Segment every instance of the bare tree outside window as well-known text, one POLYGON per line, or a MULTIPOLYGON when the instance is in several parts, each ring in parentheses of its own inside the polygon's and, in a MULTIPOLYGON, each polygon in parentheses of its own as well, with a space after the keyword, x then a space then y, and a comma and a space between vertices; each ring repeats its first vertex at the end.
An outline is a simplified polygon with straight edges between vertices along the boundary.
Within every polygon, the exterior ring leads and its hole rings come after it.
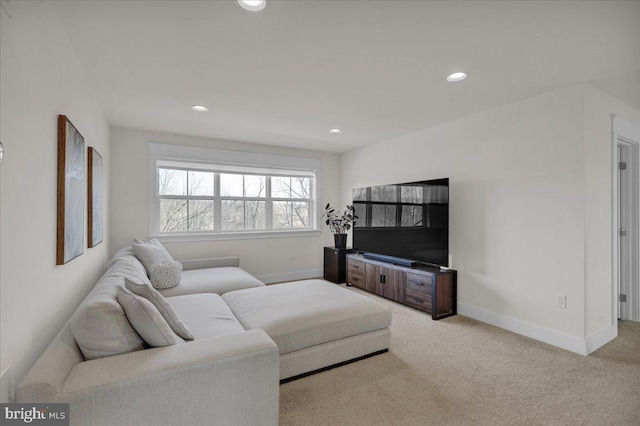
POLYGON ((244 201, 234 200, 222 200, 222 230, 227 231, 240 230, 244 229, 244 201))
POLYGON ((189 200, 188 230, 199 231, 210 230, 214 230, 214 202, 211 200, 189 200))
POLYGON ((160 199, 160 226, 162 232, 166 232, 187 231, 187 200, 182 199, 160 199))
POLYGON ((214 191, 214 173, 208 172, 177 170, 159 168, 158 173, 158 186, 160 198, 160 232, 199 231, 214 229, 214 205, 213 201, 214 191))
POLYGON ((400 207, 402 208, 401 225, 403 227, 418 227, 422 226, 423 222, 423 205, 414 205, 404 204, 400 207))
POLYGON ((367 197, 367 188, 356 188, 352 190, 352 195, 353 201, 369 201, 367 197))
POLYGON ((423 186, 401 186, 401 203, 419 204, 419 205, 423 204, 423 186))
POLYGON ((265 201, 222 200, 222 229, 226 231, 250 229, 265 229, 265 201))
POLYGON ((187 171, 183 170, 163 169, 159 169, 159 195, 187 195, 187 171))
POLYGON ((411 186, 401 186, 401 207, 402 211, 401 218, 401 227, 420 227, 423 223, 423 187, 413 185, 411 186))
POLYGON ((372 227, 396 227, 396 205, 372 204, 372 227))
POLYGON ((291 177, 286 177, 274 176, 271 180, 271 196, 274 198, 291 198, 291 177))
POLYGON ((266 176, 223 173, 220 176, 220 182, 222 202, 222 230, 224 231, 264 229, 266 221, 266 176))
POLYGON ((220 175, 220 195, 223 197, 244 197, 244 176, 241 174, 232 174, 224 173, 220 175))
POLYGON ((354 227, 367 227, 369 222, 366 204, 360 203, 354 203, 354 215, 359 217, 358 221, 354 221, 354 227))
POLYGON ((397 202, 397 185, 386 185, 384 186, 371 187, 371 201, 388 202, 397 202))
POLYGON ((311 199, 310 188, 310 179, 306 177, 272 177, 271 181, 272 191, 272 197, 279 200, 273 200, 273 227, 278 229, 295 228, 308 228, 310 217, 310 201, 302 201, 311 199))

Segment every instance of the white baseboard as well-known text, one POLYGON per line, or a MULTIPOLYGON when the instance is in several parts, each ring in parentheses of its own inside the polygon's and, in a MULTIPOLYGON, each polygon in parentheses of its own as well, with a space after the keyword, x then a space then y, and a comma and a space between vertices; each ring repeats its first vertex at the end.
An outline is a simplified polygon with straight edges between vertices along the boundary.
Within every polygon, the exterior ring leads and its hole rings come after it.
POLYGON ((591 353, 608 343, 617 337, 618 333, 617 325, 611 325, 600 331, 591 335, 591 336, 586 339, 586 350, 587 354, 591 353))
POLYGON ((266 284, 270 284, 275 283, 307 279, 316 278, 320 278, 323 276, 323 272, 322 268, 317 270, 297 271, 288 273, 267 275, 257 276, 256 278, 266 284))
MULTIPOLYGON (((594 350, 588 350, 589 345, 586 339, 575 336, 565 334, 558 331, 517 319, 492 312, 464 304, 458 303, 457 308, 459 314, 527 337, 582 355, 586 355, 594 350)), ((597 335, 592 336, 594 346, 605 338, 600 338, 600 333, 595 334, 597 335)))

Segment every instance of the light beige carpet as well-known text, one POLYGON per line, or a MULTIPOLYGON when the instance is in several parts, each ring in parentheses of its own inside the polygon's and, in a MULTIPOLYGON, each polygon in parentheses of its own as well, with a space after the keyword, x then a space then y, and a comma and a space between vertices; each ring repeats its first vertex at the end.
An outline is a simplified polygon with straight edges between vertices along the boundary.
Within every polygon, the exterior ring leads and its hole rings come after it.
POLYGON ((390 352, 292 382, 280 386, 280 425, 640 425, 640 323, 620 322, 619 337, 587 358, 459 315, 438 321, 432 321, 429 315, 360 291, 393 309, 392 344, 390 352))

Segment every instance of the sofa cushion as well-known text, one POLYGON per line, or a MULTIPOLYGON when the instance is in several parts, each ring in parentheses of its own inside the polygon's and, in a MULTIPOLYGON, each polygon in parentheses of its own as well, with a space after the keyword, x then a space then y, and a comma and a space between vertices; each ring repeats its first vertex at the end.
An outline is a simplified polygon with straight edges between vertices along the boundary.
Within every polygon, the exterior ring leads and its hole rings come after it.
POLYGON ((156 290, 147 283, 137 283, 125 278, 125 287, 133 293, 150 301, 158 310, 164 319, 169 325, 174 332, 184 339, 190 340, 194 340, 194 335, 184 323, 174 310, 169 302, 156 290))
POLYGON ((381 304, 367 297, 321 280, 308 280, 235 291, 226 293, 222 297, 245 329, 262 329, 274 340, 282 354, 351 336, 389 327, 391 323, 392 312, 381 304))
POLYGON ((136 256, 144 266, 148 273, 152 264, 157 261, 173 261, 174 259, 157 239, 152 239, 146 242, 146 243, 136 238, 132 244, 132 249, 136 256))
POLYGON ((211 293, 204 293, 200 294, 185 295, 166 298, 167 300, 192 332, 196 340, 199 339, 243 332, 245 331, 228 307, 219 295, 211 293))
POLYGON ((159 347, 168 346, 184 342, 184 340, 174 333, 167 322, 162 316, 159 310, 148 300, 135 294, 126 288, 118 286, 117 291, 117 300, 123 308, 128 319, 134 328, 149 346, 154 347, 159 347))
POLYGON ((218 268, 198 269, 183 271, 180 284, 169 289, 160 290, 161 294, 167 297, 189 294, 206 293, 210 293, 223 294, 229 291, 258 287, 264 287, 264 284, 239 267, 216 267, 218 268))

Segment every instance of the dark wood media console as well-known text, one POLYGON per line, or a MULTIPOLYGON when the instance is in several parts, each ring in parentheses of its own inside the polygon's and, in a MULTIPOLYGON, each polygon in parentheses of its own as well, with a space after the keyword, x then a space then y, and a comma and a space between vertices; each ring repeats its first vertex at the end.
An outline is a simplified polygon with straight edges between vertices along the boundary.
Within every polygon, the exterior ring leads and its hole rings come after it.
POLYGON ((436 267, 424 266, 409 268, 366 258, 359 254, 347 254, 347 283, 384 297, 431 314, 434 320, 445 318, 456 314, 457 284, 457 272, 453 270, 442 270, 436 267))

